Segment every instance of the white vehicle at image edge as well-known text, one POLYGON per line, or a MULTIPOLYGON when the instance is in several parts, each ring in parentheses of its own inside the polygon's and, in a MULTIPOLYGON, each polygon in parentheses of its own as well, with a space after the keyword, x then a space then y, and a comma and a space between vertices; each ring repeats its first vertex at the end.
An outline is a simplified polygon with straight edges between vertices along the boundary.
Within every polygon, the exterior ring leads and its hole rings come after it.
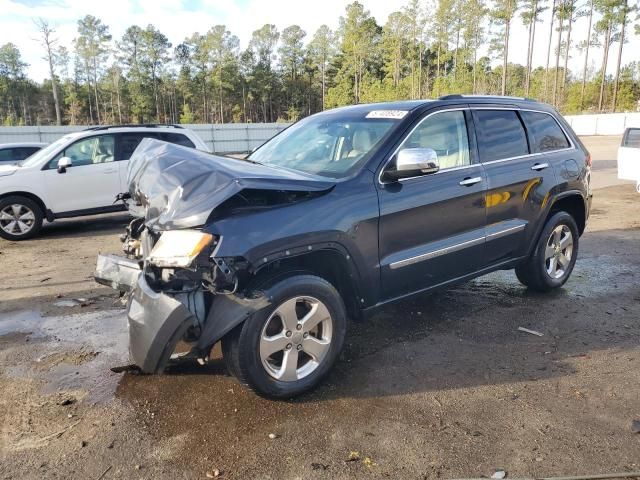
POLYGON ((44 219, 51 221, 56 219, 126 210, 122 202, 115 202, 116 196, 126 190, 127 171, 130 157, 143 138, 152 138, 204 151, 209 151, 205 143, 193 132, 180 126, 166 125, 135 125, 131 126, 99 126, 66 135, 18 164, 0 164, 0 237, 10 240, 22 240, 35 236, 41 228, 44 219))
POLYGON ((46 143, 38 142, 22 142, 18 143, 12 143, 0 144, 0 164, 7 163, 15 163, 24 160, 46 146, 46 143))
POLYGON ((630 180, 636 182, 636 189, 640 194, 640 128, 627 128, 624 133, 622 141, 618 151, 617 161, 618 167, 618 178, 622 180, 630 180))

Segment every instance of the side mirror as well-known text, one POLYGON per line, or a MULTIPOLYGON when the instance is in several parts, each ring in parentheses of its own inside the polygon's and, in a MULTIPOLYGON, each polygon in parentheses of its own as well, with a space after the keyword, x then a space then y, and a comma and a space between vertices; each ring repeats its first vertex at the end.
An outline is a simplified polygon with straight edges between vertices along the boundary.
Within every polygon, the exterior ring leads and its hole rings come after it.
POLYGON ((434 173, 439 171, 439 164, 436 151, 430 148, 407 148, 399 151, 396 156, 395 170, 390 170, 385 174, 393 179, 398 179, 408 177, 434 173))
POLYGON ((72 160, 68 157, 62 157, 58 162, 57 169, 58 173, 66 173, 66 169, 72 166, 72 160))

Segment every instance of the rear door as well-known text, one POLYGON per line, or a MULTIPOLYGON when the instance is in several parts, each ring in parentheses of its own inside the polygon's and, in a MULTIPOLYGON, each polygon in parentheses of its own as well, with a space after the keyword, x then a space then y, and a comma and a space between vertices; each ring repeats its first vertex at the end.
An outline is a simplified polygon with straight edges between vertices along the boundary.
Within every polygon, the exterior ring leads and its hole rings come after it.
POLYGON ((59 213, 98 208, 109 207, 114 204, 115 197, 120 191, 120 181, 118 167, 114 160, 115 139, 114 135, 106 134, 83 138, 69 145, 53 159, 48 164, 42 172, 45 178, 47 195, 47 206, 55 213, 59 213), (57 172, 57 161, 63 157, 69 157, 72 162, 72 166, 62 173, 57 172))
POLYGON ((126 132, 126 133, 117 133, 117 140, 116 159, 118 164, 120 183, 120 193, 127 191, 128 185, 126 184, 128 171, 129 159, 141 141, 145 138, 151 138, 158 139, 158 134, 154 132, 126 132))
POLYGON ((486 184, 482 165, 478 163, 471 144, 473 136, 469 126, 470 119, 468 109, 461 107, 431 112, 424 116, 400 145, 385 168, 393 168, 397 151, 403 148, 430 148, 436 150, 440 167, 438 172, 392 182, 378 181, 380 215, 379 226, 379 251, 383 293, 386 300, 434 286, 476 271, 484 251, 485 210, 483 201, 486 184))
POLYGON ((133 153, 141 141, 145 138, 152 138, 188 147, 195 148, 193 142, 184 134, 168 132, 128 132, 117 134, 117 149, 116 158, 119 163, 119 172, 122 192, 126 192, 128 185, 126 184, 128 172, 129 161, 133 153))
MULTIPOLYGON (((476 129, 479 156, 487 175, 488 187, 485 200, 487 215, 487 245, 485 258, 486 266, 521 256, 525 254, 527 244, 526 239, 532 235, 547 199, 549 190, 555 186, 556 182, 553 165, 555 153, 545 151, 544 144, 555 140, 544 136, 527 136, 524 115, 516 108, 473 108, 473 117, 476 129)), ((534 122, 538 121, 538 116, 529 118, 534 122)))

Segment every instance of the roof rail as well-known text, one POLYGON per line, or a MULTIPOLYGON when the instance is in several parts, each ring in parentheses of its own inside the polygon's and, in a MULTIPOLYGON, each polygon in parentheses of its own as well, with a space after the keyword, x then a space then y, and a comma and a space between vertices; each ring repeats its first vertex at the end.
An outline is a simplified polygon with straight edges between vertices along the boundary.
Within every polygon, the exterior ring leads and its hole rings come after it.
POLYGON ((523 97, 512 96, 492 95, 478 95, 456 94, 450 94, 439 97, 439 100, 457 100, 466 98, 493 99, 506 99, 510 100, 531 101, 537 101, 534 99, 523 97))
POLYGON ((86 128, 85 131, 92 131, 107 130, 111 128, 169 128, 184 129, 184 127, 180 125, 174 124, 125 124, 117 125, 102 125, 91 127, 86 128))

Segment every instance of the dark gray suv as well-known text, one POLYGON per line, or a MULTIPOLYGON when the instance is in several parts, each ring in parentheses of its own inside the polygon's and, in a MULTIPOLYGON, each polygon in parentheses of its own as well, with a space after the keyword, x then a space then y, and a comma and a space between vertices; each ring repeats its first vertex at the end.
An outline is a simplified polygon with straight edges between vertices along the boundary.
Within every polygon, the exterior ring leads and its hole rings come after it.
POLYGON ((244 160, 214 156, 146 139, 132 156, 128 177, 129 210, 136 216, 123 237, 127 257, 99 256, 96 280, 127 293, 131 356, 144 373, 161 372, 169 363, 190 360, 205 363, 214 344, 221 340, 225 364, 238 379, 262 395, 285 399, 315 387, 337 359, 345 337, 347 316, 355 317, 406 296, 451 285, 500 269, 515 269, 519 280, 532 290, 547 291, 563 286, 572 272, 589 212, 591 157, 562 117, 552 107, 525 99, 452 95, 431 101, 414 101, 354 106, 328 111, 303 119, 267 142, 244 160), (180 339, 190 344, 190 352, 173 353, 180 339))

